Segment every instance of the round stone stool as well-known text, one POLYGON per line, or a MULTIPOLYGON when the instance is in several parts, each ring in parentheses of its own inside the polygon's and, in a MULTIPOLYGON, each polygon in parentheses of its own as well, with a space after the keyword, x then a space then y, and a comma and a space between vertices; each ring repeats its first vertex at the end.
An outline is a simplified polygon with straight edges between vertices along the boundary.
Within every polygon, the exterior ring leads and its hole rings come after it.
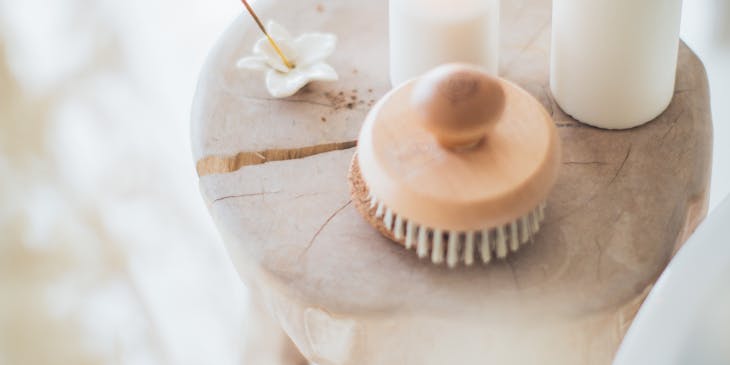
POLYGON ((259 0, 254 4, 263 19, 276 19, 295 35, 307 31, 333 32, 339 36, 338 48, 329 61, 341 76, 337 83, 313 83, 289 99, 270 99, 264 87, 263 74, 235 68, 237 59, 249 53, 260 32, 247 15, 238 19, 220 39, 202 73, 192 115, 193 153, 203 195, 238 270, 254 295, 247 364, 299 364, 307 359, 321 365, 340 364, 609 364, 639 305, 672 256, 706 214, 711 155, 712 132, 707 81, 702 64, 686 46, 681 46, 675 97, 669 109, 655 121, 633 130, 607 131, 582 125, 563 113, 550 98, 548 84, 551 3, 538 0, 503 1, 501 75, 521 85, 541 101, 554 118, 563 141, 562 167, 558 182, 548 201, 547 219, 534 242, 505 261, 451 270, 418 259, 415 253, 385 240, 358 215, 350 200, 346 176, 359 128, 369 109, 390 87, 388 75, 387 0, 259 0))

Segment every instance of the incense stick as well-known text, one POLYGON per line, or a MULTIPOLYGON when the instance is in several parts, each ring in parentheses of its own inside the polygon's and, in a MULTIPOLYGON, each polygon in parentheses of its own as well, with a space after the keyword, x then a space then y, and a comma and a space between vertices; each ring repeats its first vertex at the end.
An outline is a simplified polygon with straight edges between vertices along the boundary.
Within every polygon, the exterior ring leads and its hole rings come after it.
POLYGON ((281 59, 287 68, 292 69, 294 68, 294 64, 291 63, 283 53, 277 44, 274 40, 268 33, 264 26, 256 14, 253 9, 249 4, 247 0, 242 0, 243 4, 247 9, 260 29, 267 38, 269 42, 281 59))

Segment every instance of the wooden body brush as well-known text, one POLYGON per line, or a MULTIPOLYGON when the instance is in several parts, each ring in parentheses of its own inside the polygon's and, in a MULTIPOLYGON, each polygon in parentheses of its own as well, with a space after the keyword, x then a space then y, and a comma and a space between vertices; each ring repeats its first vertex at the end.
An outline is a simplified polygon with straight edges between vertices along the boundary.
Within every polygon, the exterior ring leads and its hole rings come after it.
POLYGON ((452 64, 439 67, 419 79, 413 80, 390 92, 372 109, 363 126, 349 176, 353 201, 363 216, 384 235, 409 249, 415 247, 420 258, 430 257, 437 264, 445 262, 452 268, 462 261, 468 266, 478 259, 487 264, 493 257, 503 258, 531 240, 539 229, 544 216, 545 200, 555 181, 559 165, 560 145, 556 129, 549 115, 538 101, 519 87, 505 80, 495 78, 472 66, 452 64))

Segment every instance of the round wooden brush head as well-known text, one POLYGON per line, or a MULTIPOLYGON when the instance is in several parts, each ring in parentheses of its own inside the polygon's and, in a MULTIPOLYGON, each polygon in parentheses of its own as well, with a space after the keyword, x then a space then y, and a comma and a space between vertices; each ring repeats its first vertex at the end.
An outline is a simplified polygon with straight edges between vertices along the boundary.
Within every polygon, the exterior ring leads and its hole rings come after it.
POLYGON ((349 179, 355 206, 371 224, 387 237, 410 248, 414 247, 421 258, 429 257, 436 265, 445 262, 452 268, 462 261, 469 266, 479 258, 485 264, 494 257, 503 258, 530 241, 537 232, 544 217, 544 202, 557 177, 560 149, 556 128, 541 104, 526 92, 510 82, 492 77, 476 68, 464 65, 445 65, 434 70, 420 79, 406 84, 390 92, 372 110, 364 123, 358 144, 358 152, 353 159, 349 179))
POLYGON ((452 64, 439 67, 421 78, 405 84, 389 93, 372 109, 363 126, 358 144, 357 166, 370 194, 403 219, 425 226, 450 231, 468 232, 507 224, 527 215, 544 202, 557 176, 560 146, 556 129, 549 115, 538 101, 519 87, 507 81, 493 77, 472 66, 452 64))

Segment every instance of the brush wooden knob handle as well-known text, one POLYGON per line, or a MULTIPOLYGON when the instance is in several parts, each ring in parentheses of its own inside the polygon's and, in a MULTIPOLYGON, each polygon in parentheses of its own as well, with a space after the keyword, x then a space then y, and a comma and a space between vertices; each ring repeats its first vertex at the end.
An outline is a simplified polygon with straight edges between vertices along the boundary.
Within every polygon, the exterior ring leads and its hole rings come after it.
POLYGON ((499 80, 476 67, 462 64, 451 64, 438 67, 427 74, 415 85, 411 101, 414 109, 419 111, 425 128, 431 132, 442 146, 452 149, 468 149, 479 144, 494 126, 501 116, 505 106, 505 93, 499 80))

